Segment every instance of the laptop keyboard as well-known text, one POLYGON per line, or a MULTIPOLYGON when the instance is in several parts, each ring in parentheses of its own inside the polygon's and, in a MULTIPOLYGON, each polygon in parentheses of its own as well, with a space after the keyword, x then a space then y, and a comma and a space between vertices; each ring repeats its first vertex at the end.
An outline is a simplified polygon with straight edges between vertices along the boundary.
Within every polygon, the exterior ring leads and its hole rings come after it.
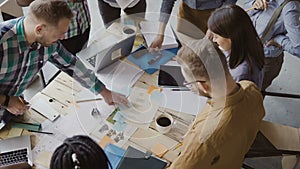
POLYGON ((2 153, 0 155, 0 166, 4 166, 14 164, 23 163, 21 162, 26 162, 28 161, 27 148, 23 148, 25 149, 21 149, 8 152, 2 153))
POLYGON ((91 57, 85 60, 87 60, 87 62, 88 62, 94 67, 95 67, 96 57, 96 55, 91 57))

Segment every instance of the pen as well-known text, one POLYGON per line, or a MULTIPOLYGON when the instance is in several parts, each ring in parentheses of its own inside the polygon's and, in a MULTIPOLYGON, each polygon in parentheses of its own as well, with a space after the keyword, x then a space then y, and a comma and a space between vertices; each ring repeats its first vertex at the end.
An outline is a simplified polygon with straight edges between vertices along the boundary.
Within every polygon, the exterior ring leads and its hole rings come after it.
POLYGON ((76 101, 76 103, 86 102, 95 101, 102 100, 102 98, 98 98, 94 99, 80 100, 76 101))
POLYGON ((184 88, 181 88, 177 89, 171 89, 171 91, 189 91, 189 89, 184 88))
POLYGON ((51 134, 51 135, 55 133, 49 132, 39 131, 31 130, 27 130, 30 132, 34 132, 44 134, 51 134))

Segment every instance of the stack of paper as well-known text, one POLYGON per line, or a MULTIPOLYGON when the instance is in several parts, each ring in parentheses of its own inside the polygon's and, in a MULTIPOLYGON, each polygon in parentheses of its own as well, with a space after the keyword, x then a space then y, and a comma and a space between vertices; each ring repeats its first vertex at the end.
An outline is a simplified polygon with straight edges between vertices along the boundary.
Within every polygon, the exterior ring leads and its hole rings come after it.
MULTIPOLYGON (((159 29, 160 22, 156 21, 142 21, 140 24, 140 28, 143 35, 146 41, 148 47, 150 46, 153 41, 156 37, 159 29)), ((178 47, 178 42, 177 44, 176 38, 169 24, 166 26, 166 30, 165 30, 163 43, 161 49, 165 49, 176 48, 178 47)))

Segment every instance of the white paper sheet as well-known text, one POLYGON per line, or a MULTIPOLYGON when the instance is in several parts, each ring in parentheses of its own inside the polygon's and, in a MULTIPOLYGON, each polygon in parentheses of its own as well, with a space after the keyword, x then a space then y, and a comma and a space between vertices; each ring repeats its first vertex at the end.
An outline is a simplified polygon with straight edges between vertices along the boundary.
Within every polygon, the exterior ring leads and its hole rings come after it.
POLYGON ((189 91, 172 91, 172 89, 168 89, 164 88, 162 92, 163 98, 160 106, 164 107, 181 112, 189 114, 196 115, 202 110, 207 100, 207 98, 199 96, 189 91))
POLYGON ((105 87, 115 92, 119 92, 127 96, 129 94, 130 90, 130 89, 137 80, 143 75, 144 71, 140 69, 133 65, 131 65, 123 61, 119 61, 111 65, 97 73, 97 77, 107 86, 105 87))
POLYGON ((120 111, 124 116, 126 118, 127 122, 132 124, 132 125, 136 124, 140 126, 141 125, 148 127, 149 127, 159 106, 159 99, 156 98, 158 97, 150 97, 152 96, 147 93, 147 90, 139 88, 133 88, 128 99, 130 103, 130 108, 120 107, 120 111))

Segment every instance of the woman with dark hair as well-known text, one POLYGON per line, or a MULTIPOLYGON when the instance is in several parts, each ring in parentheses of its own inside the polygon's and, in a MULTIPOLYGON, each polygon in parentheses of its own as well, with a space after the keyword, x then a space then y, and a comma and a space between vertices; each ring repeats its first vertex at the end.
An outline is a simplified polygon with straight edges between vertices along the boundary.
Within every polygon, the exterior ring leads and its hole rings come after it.
POLYGON ((68 138, 67 138, 55 151, 52 156, 50 164, 50 169, 106 169, 111 168, 111 165, 107 157, 104 152, 99 145, 90 138, 87 136, 79 135, 68 138))
POLYGON ((253 82, 261 89, 263 80, 263 76, 264 56, 263 46, 253 25, 247 13, 243 9, 236 5, 230 5, 215 10, 211 15, 208 21, 208 29, 212 32, 213 36, 212 40, 217 43, 226 56, 229 68, 229 70, 235 81, 248 80, 253 82))

